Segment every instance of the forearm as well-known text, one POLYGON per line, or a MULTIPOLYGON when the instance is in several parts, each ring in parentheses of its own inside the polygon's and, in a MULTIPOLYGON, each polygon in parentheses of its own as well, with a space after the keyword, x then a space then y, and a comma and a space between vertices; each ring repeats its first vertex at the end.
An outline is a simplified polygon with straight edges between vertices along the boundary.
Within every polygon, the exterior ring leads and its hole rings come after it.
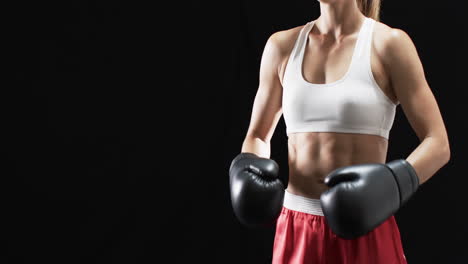
POLYGON ((426 137, 418 146, 406 159, 414 168, 418 176, 420 184, 425 182, 434 175, 441 168, 446 164, 447 164, 450 158, 450 152, 448 143, 436 138, 430 137, 426 137))
POLYGON ((270 158, 270 142, 268 141, 263 141, 261 138, 253 136, 248 135, 243 142, 241 152, 248 152, 256 154, 261 157, 268 158, 270 158))

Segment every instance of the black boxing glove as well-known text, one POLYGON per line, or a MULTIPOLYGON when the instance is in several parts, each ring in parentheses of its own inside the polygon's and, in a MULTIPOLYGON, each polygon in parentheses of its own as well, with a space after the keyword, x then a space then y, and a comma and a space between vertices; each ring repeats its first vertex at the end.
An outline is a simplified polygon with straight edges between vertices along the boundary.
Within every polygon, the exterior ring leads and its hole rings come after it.
POLYGON ((376 163, 352 165, 336 169, 329 174, 325 179, 325 184, 331 188, 321 194, 320 201, 325 218, 328 224, 334 233, 343 238, 352 239, 366 234, 382 223, 399 209, 412 195, 417 189, 419 185, 419 180, 413 167, 406 160, 400 159, 384 164, 376 163))
POLYGON ((270 226, 274 224, 282 209, 284 196, 284 185, 279 176, 279 168, 277 164, 274 160, 260 157, 252 153, 243 152, 236 156, 233 160, 229 169, 231 202, 235 214, 239 221, 243 224, 250 227, 270 226))

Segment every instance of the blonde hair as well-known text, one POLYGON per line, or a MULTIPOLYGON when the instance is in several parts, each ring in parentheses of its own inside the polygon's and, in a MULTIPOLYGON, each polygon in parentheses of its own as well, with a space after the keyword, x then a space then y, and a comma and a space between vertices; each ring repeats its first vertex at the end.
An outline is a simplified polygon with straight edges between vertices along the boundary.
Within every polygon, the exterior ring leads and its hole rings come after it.
POLYGON ((359 8, 362 13, 367 17, 369 17, 377 21, 380 21, 380 12, 381 0, 356 0, 359 8))

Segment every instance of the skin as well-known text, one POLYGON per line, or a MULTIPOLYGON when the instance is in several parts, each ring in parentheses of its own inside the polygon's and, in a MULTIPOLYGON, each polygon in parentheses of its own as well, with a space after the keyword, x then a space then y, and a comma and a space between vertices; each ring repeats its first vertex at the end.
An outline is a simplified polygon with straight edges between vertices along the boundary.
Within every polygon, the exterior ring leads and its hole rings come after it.
MULTIPOLYGON (((400 29, 390 27, 380 22, 376 22, 373 34, 371 54, 371 67, 374 78, 385 95, 394 103, 399 103, 413 130, 421 142, 406 159, 415 169, 422 185, 450 160, 450 151, 447 133, 438 105, 424 75, 424 71, 415 46, 408 34, 400 29)), ((305 132, 303 133, 289 133, 288 138, 288 151, 289 179, 288 192, 311 198, 319 199, 321 193, 328 188, 323 182, 328 173, 337 168, 362 163, 387 163, 388 140, 380 136, 354 133, 322 132, 305 132)), ((308 37, 302 70, 304 78, 311 83, 329 83, 342 78, 349 66, 358 31, 365 17, 360 11, 355 0, 321 0, 320 5, 321 14, 317 19, 308 37)), ((250 152, 266 158, 270 158, 270 144, 273 133, 282 114, 282 81, 287 61, 302 26, 272 33, 265 46, 260 67, 259 86, 255 98, 248 130, 242 145, 242 152, 250 152)))

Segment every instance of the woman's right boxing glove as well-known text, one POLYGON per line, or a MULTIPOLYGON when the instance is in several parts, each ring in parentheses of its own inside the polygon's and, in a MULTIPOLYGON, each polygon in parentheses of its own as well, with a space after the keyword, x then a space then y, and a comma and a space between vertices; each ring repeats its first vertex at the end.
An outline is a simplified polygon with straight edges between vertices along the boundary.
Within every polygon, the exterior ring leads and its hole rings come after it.
POLYGON ((243 152, 236 156, 233 160, 229 169, 230 181, 230 188, 231 200, 234 212, 239 221, 245 225, 250 227, 269 226, 275 223, 281 211, 283 204, 285 186, 279 176, 279 169, 278 165, 274 160, 260 157, 252 153, 243 152))

